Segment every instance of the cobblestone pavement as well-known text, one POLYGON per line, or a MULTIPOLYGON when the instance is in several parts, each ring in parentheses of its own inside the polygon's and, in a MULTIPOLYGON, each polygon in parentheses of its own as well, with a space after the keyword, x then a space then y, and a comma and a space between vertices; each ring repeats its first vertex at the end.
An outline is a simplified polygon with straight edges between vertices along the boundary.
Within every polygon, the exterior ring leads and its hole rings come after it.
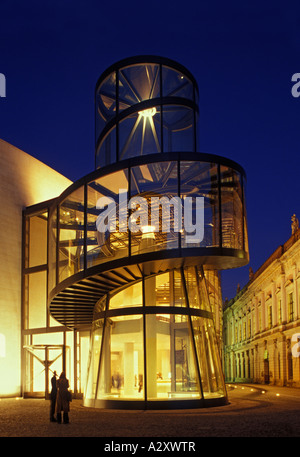
POLYGON ((159 438, 176 437, 194 438, 201 437, 300 437, 300 389, 287 388, 270 386, 246 385, 235 384, 228 386, 229 404, 225 406, 191 410, 151 411, 96 410, 91 408, 82 407, 82 400, 75 400, 71 403, 70 424, 49 423, 49 402, 43 399, 0 399, 0 437, 103 437, 107 438, 126 437, 155 437, 159 438))

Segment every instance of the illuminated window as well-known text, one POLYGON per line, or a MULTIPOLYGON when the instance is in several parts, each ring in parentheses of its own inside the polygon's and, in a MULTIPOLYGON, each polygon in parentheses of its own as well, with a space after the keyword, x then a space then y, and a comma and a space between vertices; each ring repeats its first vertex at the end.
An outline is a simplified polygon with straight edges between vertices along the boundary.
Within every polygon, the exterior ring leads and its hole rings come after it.
POLYGON ((282 302, 280 298, 278 301, 278 324, 281 324, 282 322, 282 302))
POLYGON ((288 298, 288 321, 290 322, 294 320, 294 310, 293 297, 293 293, 289 293, 288 298))
POLYGON ((271 304, 268 308, 268 328, 271 328, 272 326, 272 306, 271 304))

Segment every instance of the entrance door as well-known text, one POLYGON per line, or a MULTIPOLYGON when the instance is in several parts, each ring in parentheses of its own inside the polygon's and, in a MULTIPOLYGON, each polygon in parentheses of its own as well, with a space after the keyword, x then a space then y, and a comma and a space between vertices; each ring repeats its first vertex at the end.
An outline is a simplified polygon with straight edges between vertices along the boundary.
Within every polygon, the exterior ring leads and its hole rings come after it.
POLYGON ((66 355, 69 350, 69 347, 62 345, 31 345, 29 346, 23 346, 26 351, 25 358, 25 372, 24 395, 26 397, 43 397, 48 398, 51 390, 51 378, 55 370, 59 376, 62 371, 65 371, 66 362, 66 355))

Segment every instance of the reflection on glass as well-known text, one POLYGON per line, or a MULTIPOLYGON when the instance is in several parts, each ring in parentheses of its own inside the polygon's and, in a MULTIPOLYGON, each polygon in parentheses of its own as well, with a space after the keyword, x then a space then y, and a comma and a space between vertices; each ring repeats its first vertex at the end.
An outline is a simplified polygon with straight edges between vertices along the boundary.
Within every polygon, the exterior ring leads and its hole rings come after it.
POLYGON ((56 250, 57 244, 57 213, 56 208, 49 219, 49 259, 48 263, 49 263, 48 286, 50 292, 56 285, 56 264, 57 248, 56 250))
POLYGON ((119 112, 127 108, 144 100, 152 99, 160 96, 160 89, 159 64, 143 64, 141 65, 133 65, 119 70, 119 112))
POLYGON ((137 283, 127 287, 121 291, 112 296, 109 303, 109 309, 117 309, 135 306, 143 306, 142 287, 142 283, 141 281, 137 283))
POLYGON ((59 281, 60 281, 82 270, 84 266, 84 190, 82 186, 66 198, 61 205, 59 211, 59 281))
POLYGON ((200 398, 201 394, 200 392, 199 381, 197 374, 196 361, 193 354, 191 334, 188 321, 183 322, 174 315, 157 315, 146 315, 146 340, 147 362, 147 397, 149 400, 190 398, 200 398))
POLYGON ((134 217, 139 218, 139 224, 145 224, 139 231, 132 233, 131 248, 132 254, 138 254, 161 249, 170 249, 178 247, 178 230, 176 231, 175 215, 178 207, 177 194, 178 187, 177 182, 177 162, 160 162, 156 163, 132 167, 131 172, 131 196, 133 200, 140 195, 147 203, 145 207, 141 206, 136 209, 134 217))
POLYGON ((42 265, 47 263, 47 237, 48 217, 48 213, 43 211, 39 214, 34 215, 26 218, 26 235, 25 255, 26 253, 25 262, 25 267, 30 268, 38 265, 42 265))
POLYGON ((163 96, 166 97, 170 96, 177 97, 182 97, 190 100, 194 99, 193 89, 193 85, 189 78, 182 73, 175 69, 163 66, 162 70, 163 90, 163 96))
POLYGON ((222 242, 223 246, 238 249, 243 249, 243 213, 242 196, 241 177, 239 173, 231 168, 221 165, 221 191, 222 213, 222 242))
POLYGON ((145 278, 145 306, 176 306, 185 307, 186 305, 183 285, 182 282, 181 272, 176 270, 165 273, 147 278, 145 278))
POLYGON ((160 111, 160 107, 157 106, 134 113, 123 120, 119 125, 119 160, 127 159, 127 158, 162 152, 161 151, 161 132, 160 111))
POLYGON ((87 221, 87 267, 91 267, 100 263, 117 258, 128 256, 128 241, 127 220, 124 228, 120 225, 125 218, 120 217, 119 196, 124 195, 127 197, 128 186, 127 169, 98 178, 88 184, 87 221), (97 224, 101 222, 106 231, 98 231, 97 224), (110 223, 116 223, 115 227, 112 231, 110 223), (107 207, 110 202, 115 202, 111 206, 107 207))
MULTIPOLYGON (((206 162, 194 162, 182 161, 180 165, 180 176, 181 180, 180 185, 182 199, 188 197, 192 197, 193 223, 195 227, 194 232, 188 233, 184 230, 182 234, 182 247, 198 247, 219 246, 219 209, 218 186, 217 164, 206 162), (204 221, 197 220, 196 209, 196 197, 204 198, 204 221), (201 237, 197 237, 197 230, 200 235, 200 228, 204 225, 204 235, 202 241, 198 241, 201 237), (189 236, 189 242, 187 242, 187 236, 189 236), (195 237, 195 242, 192 241, 195 237)), ((186 228, 184 223, 184 229, 186 228)))
POLYGON ((191 267, 184 269, 184 273, 185 277, 187 293, 188 294, 189 306, 192 308, 196 308, 204 310, 209 311, 211 310, 206 289, 205 281, 204 277, 198 275, 197 268, 195 267, 191 267))
POLYGON ((104 335, 101 365, 101 370, 97 395, 97 399, 125 399, 144 400, 144 359, 143 336, 143 319, 141 315, 134 315, 132 316, 124 316, 114 317, 107 319, 104 335))
POLYGON ((103 119, 106 122, 113 117, 116 113, 116 74, 117 73, 113 72, 103 81, 98 91, 97 98, 97 107, 98 117, 103 119))
POLYGON ((194 113, 192 109, 186 107, 173 105, 164 106, 163 111, 163 130, 164 152, 186 151, 195 152, 194 131, 194 113))
POLYGON ((94 399, 95 397, 98 376, 98 372, 100 359, 101 341, 102 341, 104 319, 100 319, 93 322, 93 334, 92 332, 93 337, 91 343, 90 355, 88 377, 86 388, 85 397, 89 399, 94 399))
POLYGON ((214 330, 213 323, 211 320, 200 317, 192 316, 192 322, 196 348, 198 359, 201 379, 204 398, 212 398, 225 395, 225 388, 223 378, 222 369, 220 364, 217 343, 214 330))
POLYGON ((114 126, 107 134, 102 140, 100 144, 97 149, 96 162, 98 167, 102 167, 108 164, 112 163, 116 161, 116 127, 114 126))

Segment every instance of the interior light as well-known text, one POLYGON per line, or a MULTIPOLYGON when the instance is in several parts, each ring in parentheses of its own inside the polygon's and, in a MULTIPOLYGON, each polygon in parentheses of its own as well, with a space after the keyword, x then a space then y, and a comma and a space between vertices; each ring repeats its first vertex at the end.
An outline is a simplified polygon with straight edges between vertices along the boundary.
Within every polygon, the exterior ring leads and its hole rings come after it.
POLYGON ((139 116, 140 115, 146 118, 152 118, 156 113, 156 108, 154 107, 152 108, 146 109, 142 111, 139 112, 139 116))
POLYGON ((146 234, 147 233, 153 233, 155 230, 155 226, 148 225, 146 226, 141 227, 141 229, 142 233, 146 234))

